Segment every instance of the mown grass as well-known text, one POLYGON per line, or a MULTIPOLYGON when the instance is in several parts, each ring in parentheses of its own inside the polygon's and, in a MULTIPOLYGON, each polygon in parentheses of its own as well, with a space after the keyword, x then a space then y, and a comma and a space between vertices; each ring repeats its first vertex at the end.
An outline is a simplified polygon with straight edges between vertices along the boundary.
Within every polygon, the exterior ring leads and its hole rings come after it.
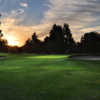
POLYGON ((12 54, 0 54, 7 56, 5 59, 1 59, 0 62, 0 100, 100 100, 100 62, 98 61, 84 61, 72 60, 68 59, 68 55, 44 55, 26 54, 22 54, 18 55, 12 54))

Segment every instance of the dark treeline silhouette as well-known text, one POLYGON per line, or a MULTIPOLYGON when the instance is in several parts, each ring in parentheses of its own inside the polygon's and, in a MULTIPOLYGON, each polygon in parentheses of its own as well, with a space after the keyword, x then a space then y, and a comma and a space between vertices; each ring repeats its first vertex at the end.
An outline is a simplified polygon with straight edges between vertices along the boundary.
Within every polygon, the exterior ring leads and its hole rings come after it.
POLYGON ((22 52, 35 53, 40 53, 42 50, 42 45, 41 47, 42 43, 37 37, 36 33, 35 32, 32 36, 32 39, 28 39, 23 47, 20 48, 21 53, 22 52))
POLYGON ((0 31, 0 51, 3 52, 19 53, 23 53, 23 52, 27 53, 31 53, 48 54, 56 54, 73 53, 100 53, 100 34, 97 32, 93 32, 85 33, 81 38, 80 42, 77 43, 72 36, 72 34, 68 24, 65 24, 62 26, 54 24, 52 28, 49 33, 49 36, 45 37, 44 40, 44 41, 39 40, 37 34, 35 33, 33 33, 32 38, 27 40, 24 45, 25 46, 20 47, 16 47, 15 45, 15 47, 7 46, 7 41, 2 39, 3 33, 2 35, 2 31, 0 31))
POLYGON ((79 44, 78 42, 78 46, 79 52, 84 53, 100 53, 100 34, 96 32, 88 32, 90 33, 85 33, 84 36, 83 35, 79 44))
POLYGON ((32 39, 30 39, 32 40, 28 39, 23 47, 21 47, 21 51, 23 52, 27 52, 32 53, 32 52, 37 53, 49 53, 47 54, 52 53, 52 54, 55 53, 53 54, 59 53, 72 52, 76 45, 76 44, 73 38, 72 37, 71 30, 70 32, 69 26, 68 24, 64 24, 64 26, 62 27, 59 25, 54 24, 52 28, 49 33, 49 36, 45 37, 44 41, 42 42, 38 39, 36 34, 35 32, 32 36, 32 39))
POLYGON ((75 46, 75 42, 73 38, 72 37, 71 30, 70 32, 69 25, 68 24, 64 24, 64 26, 62 27, 58 25, 54 24, 56 25, 53 25, 52 29, 51 29, 49 37, 46 37, 44 40, 44 44, 43 42, 44 49, 46 52, 47 53, 65 53, 66 51, 69 52, 70 51, 71 53, 73 47, 74 49, 75 46))

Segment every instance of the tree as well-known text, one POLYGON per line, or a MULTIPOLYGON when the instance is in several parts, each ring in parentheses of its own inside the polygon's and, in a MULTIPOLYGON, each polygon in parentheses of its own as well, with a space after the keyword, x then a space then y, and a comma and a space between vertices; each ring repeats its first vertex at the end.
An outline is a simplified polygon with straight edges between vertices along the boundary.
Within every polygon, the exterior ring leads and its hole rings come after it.
POLYGON ((75 42, 72 36, 72 34, 68 24, 64 24, 63 28, 64 40, 66 50, 70 52, 71 51, 73 51, 71 50, 75 48, 75 42))
POLYGON ((81 47, 83 51, 83 52, 92 53, 96 53, 96 52, 100 53, 100 34, 97 32, 88 32, 90 33, 85 33, 83 37, 82 35, 81 42, 81 47))
POLYGON ((0 30, 0 41, 3 36, 2 31, 2 30, 0 30))
POLYGON ((49 33, 49 37, 47 37, 43 40, 45 40, 44 43, 46 49, 48 53, 64 53, 64 39, 62 27, 59 25, 54 24, 50 32, 49 33))
POLYGON ((33 42, 37 42, 38 41, 36 33, 35 32, 32 36, 32 40, 33 42))
POLYGON ((68 24, 64 24, 64 27, 63 28, 59 25, 54 24, 50 32, 48 33, 50 34, 49 37, 46 37, 44 43, 46 48, 48 52, 55 53, 65 53, 65 51, 67 51, 72 52, 72 48, 73 50, 75 46, 75 42, 73 38, 68 24))
MULTIPOLYGON (((0 28, 0 41, 2 37, 3 36, 2 31, 0 28)), ((1 26, 1 22, 0 20, 0 24, 1 26)), ((1 18, 1 13, 0 16, 1 18)))
MULTIPOLYGON (((4 40, 2 39, 3 35, 1 28, 0 31, 0 51, 3 52, 7 51, 7 40, 4 40)), ((0 20, 0 24, 1 26, 1 22, 0 20)), ((1 13, 0 16, 1 18, 1 13)))
POLYGON ((39 53, 42 51, 41 48, 42 50, 41 46, 41 42, 38 38, 35 32, 34 34, 33 32, 32 39, 28 39, 25 44, 22 48, 24 50, 21 50, 27 52, 32 53, 39 53))

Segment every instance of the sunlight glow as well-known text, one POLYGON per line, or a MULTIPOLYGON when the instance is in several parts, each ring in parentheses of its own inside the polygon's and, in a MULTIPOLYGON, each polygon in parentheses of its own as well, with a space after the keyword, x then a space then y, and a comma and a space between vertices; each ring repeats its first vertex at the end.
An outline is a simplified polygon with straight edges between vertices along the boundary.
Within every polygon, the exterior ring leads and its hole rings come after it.
POLYGON ((8 42, 8 45, 13 46, 21 46, 20 43, 15 37, 11 36, 7 36, 7 38, 6 38, 8 42))

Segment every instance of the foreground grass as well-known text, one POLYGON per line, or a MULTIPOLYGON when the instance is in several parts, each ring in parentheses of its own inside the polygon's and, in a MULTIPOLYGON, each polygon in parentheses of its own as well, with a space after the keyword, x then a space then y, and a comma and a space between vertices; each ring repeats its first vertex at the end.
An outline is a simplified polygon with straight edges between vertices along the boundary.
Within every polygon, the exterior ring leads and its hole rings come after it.
POLYGON ((22 54, 18 55, 8 54, 0 54, 2 55, 6 55, 7 57, 6 59, 2 60, 0 60, 0 100, 100 100, 100 62, 98 61, 80 61, 76 60, 76 61, 68 59, 68 56, 66 55, 47 55, 41 56, 43 55, 22 54))

